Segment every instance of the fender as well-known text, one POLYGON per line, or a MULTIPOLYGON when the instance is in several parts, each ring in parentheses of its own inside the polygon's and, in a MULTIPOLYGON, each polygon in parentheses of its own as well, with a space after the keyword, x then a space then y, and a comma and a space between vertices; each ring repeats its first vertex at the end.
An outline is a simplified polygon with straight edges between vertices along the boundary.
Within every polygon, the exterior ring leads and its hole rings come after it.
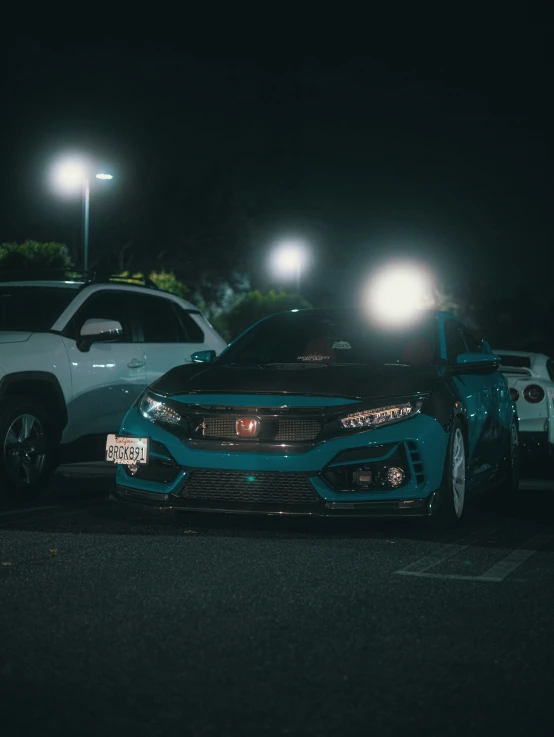
POLYGON ((68 418, 66 404, 62 389, 56 376, 48 372, 34 371, 25 371, 8 374, 0 380, 0 403, 6 395, 10 395, 18 393, 13 391, 13 387, 19 384, 31 385, 31 388, 24 393, 34 396, 32 388, 36 383, 47 383, 52 388, 52 395, 59 413, 57 418, 60 422, 62 429, 67 424, 68 418))
POLYGON ((458 393, 453 385, 450 382, 444 381, 437 386, 425 402, 422 412, 436 419, 446 432, 450 432, 455 417, 459 415, 464 417, 465 413, 465 409, 458 393))

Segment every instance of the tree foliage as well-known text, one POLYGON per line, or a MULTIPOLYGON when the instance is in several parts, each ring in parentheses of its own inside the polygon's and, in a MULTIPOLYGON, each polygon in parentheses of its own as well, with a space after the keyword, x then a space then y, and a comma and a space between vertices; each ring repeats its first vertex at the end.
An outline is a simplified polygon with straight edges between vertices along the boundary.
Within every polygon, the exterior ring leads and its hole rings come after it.
POLYGON ((233 271, 227 274, 225 278, 213 271, 205 271, 200 277, 192 294, 192 301, 201 308, 205 315, 210 319, 216 319, 220 315, 229 311, 250 291, 250 281, 247 275, 241 272, 233 271))
POLYGON ((64 244, 52 242, 40 242, 32 240, 27 240, 23 243, 0 243, 0 270, 7 271, 15 271, 33 269, 64 269, 71 268, 71 259, 68 249, 64 244))
POLYGON ((182 298, 187 298, 190 289, 171 272, 161 271, 158 272, 154 271, 149 274, 150 280, 160 289, 182 298))
MULTIPOLYGON (((188 287, 171 272, 159 271, 161 272, 151 272, 148 277, 158 288, 164 291, 175 295, 182 298, 186 298, 189 292, 188 287)), ((128 271, 124 271, 113 277, 123 282, 133 283, 137 280, 142 280, 146 277, 140 272, 132 273, 128 271)))
POLYGON ((251 290, 226 313, 221 313, 218 317, 213 319, 214 327, 228 340, 232 340, 254 323, 263 318, 278 312, 294 309, 306 309, 311 307, 310 303, 299 295, 283 291, 271 290, 264 294, 258 290, 251 290))

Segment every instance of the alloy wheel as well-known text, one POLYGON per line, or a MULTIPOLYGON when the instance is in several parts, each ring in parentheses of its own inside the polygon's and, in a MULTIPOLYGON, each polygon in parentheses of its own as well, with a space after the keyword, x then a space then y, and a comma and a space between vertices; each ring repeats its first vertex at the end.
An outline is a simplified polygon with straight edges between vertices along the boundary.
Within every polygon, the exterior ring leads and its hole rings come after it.
POLYGON ((458 519, 462 516, 465 501, 466 479, 466 469, 465 446, 463 433, 460 427, 456 427, 455 434, 453 439, 452 458, 452 485, 454 510, 455 514, 458 519))
POLYGON ((9 427, 4 440, 3 456, 5 469, 11 480, 23 486, 32 486, 40 477, 46 462, 46 437, 44 429, 38 418, 31 414, 26 413, 15 418, 9 427))

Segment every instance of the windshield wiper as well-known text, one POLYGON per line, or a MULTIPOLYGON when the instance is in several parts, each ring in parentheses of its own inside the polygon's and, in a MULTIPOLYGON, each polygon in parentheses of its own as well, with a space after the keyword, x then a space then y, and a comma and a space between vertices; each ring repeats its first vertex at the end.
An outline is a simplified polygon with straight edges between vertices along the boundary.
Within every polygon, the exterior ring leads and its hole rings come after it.
POLYGON ((315 363, 305 363, 283 362, 271 362, 262 364, 262 368, 273 368, 289 370, 290 369, 295 370, 299 369, 304 370, 316 368, 327 368, 327 364, 315 363))
POLYGON ((361 366, 373 367, 378 366, 390 366, 407 367, 411 367, 411 364, 401 363, 387 363, 379 364, 371 362, 337 362, 330 365, 334 367, 361 366))
POLYGON ((227 366, 240 367, 256 368, 260 368, 263 366, 259 362, 253 361, 237 361, 233 362, 228 362, 221 365, 227 366))

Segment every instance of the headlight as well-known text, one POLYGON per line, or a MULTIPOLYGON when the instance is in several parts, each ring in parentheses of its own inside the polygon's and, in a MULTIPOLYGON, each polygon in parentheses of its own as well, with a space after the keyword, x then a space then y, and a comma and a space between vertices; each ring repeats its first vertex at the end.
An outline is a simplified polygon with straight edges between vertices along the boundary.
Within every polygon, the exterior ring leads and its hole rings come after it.
POLYGON ((419 412, 424 400, 415 400, 377 408, 360 411, 340 418, 340 423, 344 429, 371 428, 405 419, 419 412))
POLYGON ((153 422, 158 422, 175 425, 181 423, 181 416, 173 409, 166 405, 159 399, 148 392, 146 392, 140 401, 139 405, 139 409, 142 415, 147 419, 153 422))

